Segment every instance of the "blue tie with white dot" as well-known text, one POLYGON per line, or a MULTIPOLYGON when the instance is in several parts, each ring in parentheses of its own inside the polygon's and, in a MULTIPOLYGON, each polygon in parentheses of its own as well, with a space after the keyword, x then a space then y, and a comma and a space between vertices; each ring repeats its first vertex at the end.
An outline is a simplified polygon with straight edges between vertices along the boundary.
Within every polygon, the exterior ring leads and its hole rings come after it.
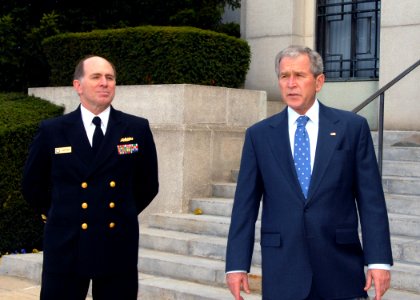
POLYGON ((311 169, 310 146, 309 137, 306 129, 306 125, 309 119, 307 116, 300 116, 297 120, 297 128, 295 133, 294 150, 294 159, 296 171, 301 188, 306 200, 307 196, 311 177, 311 169))

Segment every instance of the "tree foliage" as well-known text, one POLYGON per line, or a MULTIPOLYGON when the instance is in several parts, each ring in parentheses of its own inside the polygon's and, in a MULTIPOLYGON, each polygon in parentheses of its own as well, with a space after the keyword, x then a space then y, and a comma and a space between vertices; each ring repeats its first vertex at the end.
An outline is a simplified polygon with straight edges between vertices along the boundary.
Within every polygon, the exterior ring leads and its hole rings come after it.
POLYGON ((96 29, 104 29, 130 27, 142 25, 177 26, 191 26, 219 31, 222 15, 225 7, 240 8, 240 0, 179 0, 175 1, 159 0, 66 0, 1 0, 0 7, 0 91, 23 91, 29 86, 43 86, 48 84, 48 68, 39 47, 43 39, 58 33, 75 32, 86 32, 96 29))

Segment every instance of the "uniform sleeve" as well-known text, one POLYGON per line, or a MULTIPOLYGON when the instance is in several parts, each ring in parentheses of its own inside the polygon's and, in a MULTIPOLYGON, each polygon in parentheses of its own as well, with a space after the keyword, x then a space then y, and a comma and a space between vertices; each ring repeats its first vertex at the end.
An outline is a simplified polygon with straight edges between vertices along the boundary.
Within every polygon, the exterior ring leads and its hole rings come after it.
POLYGON ((35 136, 29 149, 29 153, 24 168, 22 183, 22 192, 25 200, 38 212, 46 215, 51 203, 51 189, 50 185, 51 171, 51 156, 50 149, 48 148, 46 128, 42 122, 35 136))
POLYGON ((134 180, 134 193, 136 200, 137 212, 138 214, 144 210, 151 202, 157 194, 159 189, 158 174, 158 165, 157 154, 153 136, 148 121, 146 123, 143 135, 142 155, 140 161, 134 180))

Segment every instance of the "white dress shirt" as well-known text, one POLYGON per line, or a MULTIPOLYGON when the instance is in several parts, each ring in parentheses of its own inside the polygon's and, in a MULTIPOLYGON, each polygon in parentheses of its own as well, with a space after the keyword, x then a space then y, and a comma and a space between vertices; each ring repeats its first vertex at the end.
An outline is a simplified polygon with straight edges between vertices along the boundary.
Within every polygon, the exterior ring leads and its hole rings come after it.
POLYGON ((95 116, 96 116, 100 117, 101 121, 101 128, 103 132, 104 136, 105 135, 107 126, 108 124, 110 113, 110 106, 98 115, 95 115, 84 107, 85 106, 81 105, 81 114, 84 127, 91 146, 92 146, 93 135, 96 127, 93 123, 92 121, 95 116))

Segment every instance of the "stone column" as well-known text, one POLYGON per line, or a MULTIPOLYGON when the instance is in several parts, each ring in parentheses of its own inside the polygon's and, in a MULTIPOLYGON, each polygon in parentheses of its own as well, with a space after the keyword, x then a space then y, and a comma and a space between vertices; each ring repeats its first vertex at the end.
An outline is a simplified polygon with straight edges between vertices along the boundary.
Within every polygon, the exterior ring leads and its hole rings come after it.
MULTIPOLYGON (((381 1, 381 31, 380 36, 381 40, 380 55, 380 86, 384 85, 394 78, 404 70, 417 61, 420 57, 419 39, 420 35, 420 2, 417 0, 407 0, 403 1, 381 1)), ((420 67, 418 67, 385 93, 385 128, 392 130, 420 130, 420 120, 419 116, 420 108, 420 86, 419 82, 420 76, 420 67)))
POLYGON ((269 101, 276 101, 280 100, 280 94, 278 90, 277 80, 274 69, 274 59, 277 53, 282 49, 292 44, 299 44, 313 47, 315 4, 315 0, 242 0, 241 5, 241 36, 248 41, 252 53, 251 64, 245 84, 246 89, 267 90, 267 97, 269 101))

